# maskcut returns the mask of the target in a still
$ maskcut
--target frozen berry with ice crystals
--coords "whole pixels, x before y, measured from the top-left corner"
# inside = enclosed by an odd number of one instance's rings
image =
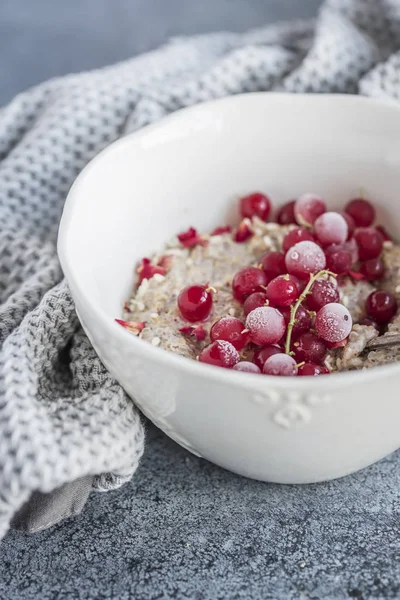
[[[368,297],[366,303],[366,308],[368,316],[370,317],[379,324],[386,324],[394,317],[397,311],[397,302],[394,296],[390,293],[383,290],[379,290],[371,293]]]
[[[282,246],[285,253],[292,247],[299,242],[304,241],[316,241],[312,233],[306,229],[302,227],[296,227],[286,234],[283,240]]]
[[[276,345],[266,345],[256,350],[253,356],[253,362],[258,366],[261,371],[265,363],[268,358],[273,355],[283,353],[283,349]]]
[[[295,201],[290,201],[282,206],[279,210],[276,217],[277,223],[283,225],[287,225],[296,223],[296,221],[294,213],[294,209]]]
[[[263,270],[256,267],[247,267],[237,272],[234,277],[232,283],[233,296],[240,302],[243,303],[246,298],[251,294],[257,291],[263,291],[268,282],[268,278]]]
[[[270,307],[260,307],[250,312],[246,319],[246,327],[249,331],[250,340],[259,345],[274,344],[282,338],[285,332],[286,326],[285,321],[282,315],[277,309]]]
[[[231,368],[240,361],[240,357],[235,347],[229,342],[222,340],[218,340],[213,342],[202,350],[199,356],[199,362],[201,362],[225,368]]]
[[[368,227],[357,229],[354,234],[354,238],[358,245],[359,251],[359,256],[361,260],[366,260],[378,257],[382,251],[383,245],[383,239],[381,233],[373,227]]]
[[[243,305],[243,309],[246,316],[253,310],[262,306],[268,305],[269,303],[267,296],[265,292],[255,292],[247,297]]]
[[[318,335],[322,340],[334,343],[341,342],[349,336],[352,328],[352,318],[348,310],[344,305],[337,303],[330,303],[323,306],[318,312],[316,316],[314,325]]]
[[[285,256],[282,252],[272,251],[273,252],[268,252],[263,255],[260,260],[260,266],[267,276],[269,280],[273,279],[279,275],[286,273]]]
[[[375,210],[370,202],[362,198],[355,198],[348,203],[345,208],[345,212],[349,214],[353,218],[354,222],[357,227],[367,227],[371,225],[375,219]]]
[[[324,269],[326,264],[326,259],[323,251],[315,242],[309,241],[303,241],[290,248],[286,254],[285,261],[288,272],[293,275],[301,279],[308,279],[309,275],[316,273]]]
[[[325,212],[316,219],[314,225],[314,232],[318,240],[322,246],[328,246],[332,244],[340,244],[346,242],[348,235],[348,226],[344,217],[338,213],[334,212]]]
[[[325,357],[327,349],[325,343],[318,336],[311,332],[307,332],[300,336],[297,341],[293,345],[293,349],[295,353],[295,357],[298,362],[303,362],[303,361],[321,364]]]
[[[306,304],[309,309],[316,312],[326,304],[339,301],[339,292],[336,284],[329,281],[323,280],[322,279],[314,282],[312,289],[311,294],[307,296]]]
[[[240,199],[240,213],[243,218],[251,218],[255,216],[259,217],[262,221],[267,221],[271,208],[271,201],[268,196],[258,192],[255,192]]]
[[[210,331],[210,338],[212,342],[219,340],[224,340],[229,342],[238,350],[242,350],[246,345],[248,341],[248,333],[244,331],[245,327],[240,319],[228,316],[230,317],[223,317],[214,323]]]
[[[181,316],[187,321],[192,322],[203,321],[208,317],[211,311],[213,302],[211,290],[203,285],[189,285],[182,289],[178,297],[178,306]]]
[[[296,220],[300,225],[304,225],[311,226],[320,215],[326,212],[326,204],[320,197],[312,193],[305,193],[296,200],[294,207],[294,212]]]
[[[267,296],[272,305],[279,307],[292,305],[298,299],[300,292],[297,279],[288,274],[286,275],[280,275],[271,281],[268,285],[266,289]]]
[[[296,376],[298,371],[297,367],[296,362],[292,357],[287,354],[276,354],[267,359],[262,370],[265,375],[280,376]]]
[[[261,372],[260,368],[255,364],[252,362],[246,361],[242,361],[233,366],[233,370],[238,370],[236,371],[251,373],[260,374]]]

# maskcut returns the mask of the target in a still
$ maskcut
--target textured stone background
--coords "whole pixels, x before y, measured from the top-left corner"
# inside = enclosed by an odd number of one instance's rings
[[[92,495],[82,516],[34,536],[11,532],[0,548],[0,599],[106,598],[226,600],[243,599],[373,599],[400,598],[399,453],[366,470],[340,481],[303,487],[268,485],[240,478],[192,456],[150,426],[146,453],[134,480],[117,492]],[[0,105],[7,101],[16,93],[51,76],[105,65],[157,46],[171,36],[223,29],[241,30],[267,22],[315,14],[319,0],[201,0],[103,0],[0,0]]]

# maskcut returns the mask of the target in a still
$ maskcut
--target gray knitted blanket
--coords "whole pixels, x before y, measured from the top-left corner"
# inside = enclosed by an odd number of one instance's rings
[[[89,480],[92,489],[105,490],[118,487],[133,475],[143,450],[143,429],[136,407],[104,369],[80,327],[56,255],[57,228],[66,194],[82,167],[105,146],[122,135],[146,125],[181,107],[231,94],[263,90],[281,90],[293,92],[345,92],[400,99],[400,4],[399,0],[327,0],[316,23],[296,22],[254,30],[242,35],[225,33],[176,40],[156,52],[98,71],[52,80],[16,97],[10,105],[0,111],[0,332],[2,344],[0,363],[0,537],[4,535],[16,513],[25,510],[32,498],[45,499],[51,491],[58,498],[66,486]],[[50,509],[43,500],[39,529],[51,524],[85,503],[71,498],[71,486],[65,494],[70,505],[68,510],[61,504]]]

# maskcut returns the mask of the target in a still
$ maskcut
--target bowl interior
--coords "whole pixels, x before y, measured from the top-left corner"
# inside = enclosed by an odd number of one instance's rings
[[[362,191],[378,206],[379,220],[395,234],[400,224],[400,203],[397,196],[400,185],[400,112],[396,107],[357,97],[266,94],[249,94],[202,105],[182,111],[153,126],[122,139],[104,151],[86,167],[71,190],[60,229],[59,251],[63,267],[72,288],[83,290],[88,302],[97,306],[112,319],[120,315],[123,302],[129,294],[134,280],[134,267],[140,258],[160,249],[170,237],[191,225],[202,231],[234,219],[237,196],[259,189],[269,194],[276,206],[306,191],[313,191],[325,197],[330,207],[341,207],[345,201]]]

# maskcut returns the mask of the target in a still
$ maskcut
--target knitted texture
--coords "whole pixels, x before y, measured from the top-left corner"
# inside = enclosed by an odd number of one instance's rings
[[[95,489],[104,490],[119,486],[133,475],[143,450],[143,431],[137,410],[116,382],[109,377],[79,325],[70,294],[62,276],[56,254],[57,228],[66,194],[82,167],[105,146],[127,132],[134,131],[182,107],[236,93],[265,90],[359,93],[385,98],[400,98],[400,2],[396,0],[327,0],[316,23],[300,22],[272,26],[242,34],[221,33],[175,40],[163,49],[109,68],[53,80],[18,96],[0,115],[0,333],[2,344],[0,359],[0,537],[7,531],[11,518],[34,491],[49,492],[70,481],[92,473]]]

